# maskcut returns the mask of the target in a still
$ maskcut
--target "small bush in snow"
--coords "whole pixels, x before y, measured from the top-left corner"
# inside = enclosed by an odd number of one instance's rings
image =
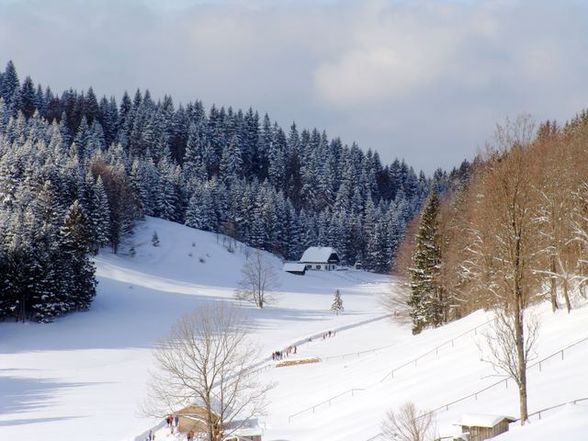
[[[156,231],[154,231],[152,237],[151,242],[152,240],[152,244],[154,247],[158,247],[160,243],[158,236]]]

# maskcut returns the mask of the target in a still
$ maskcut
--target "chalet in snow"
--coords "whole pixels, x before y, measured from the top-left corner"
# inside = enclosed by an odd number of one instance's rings
[[[331,247],[309,247],[303,254],[299,262],[305,265],[306,270],[324,270],[326,271],[335,270],[340,261],[336,250]]]
[[[509,424],[517,419],[508,416],[498,415],[472,414],[466,414],[468,415],[463,415],[457,425],[461,426],[462,434],[453,439],[455,440],[478,441],[483,441],[494,437],[509,430]]]
[[[289,262],[284,265],[284,271],[289,272],[293,274],[304,275],[307,270],[330,271],[335,270],[340,262],[337,252],[333,247],[309,247],[303,254],[299,262]]]

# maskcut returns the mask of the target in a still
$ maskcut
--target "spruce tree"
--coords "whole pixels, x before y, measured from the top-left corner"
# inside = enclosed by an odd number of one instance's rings
[[[412,257],[412,266],[409,270],[411,294],[408,303],[410,307],[410,313],[413,323],[413,333],[418,334],[425,326],[437,326],[442,323],[443,311],[441,299],[441,288],[438,281],[441,259],[438,232],[438,225],[439,201],[437,193],[433,190],[423,210],[416,239],[415,247]]]
[[[68,209],[66,214],[60,231],[61,241],[61,247],[63,259],[67,264],[67,273],[63,275],[65,282],[65,291],[68,297],[68,304],[75,310],[87,310],[96,294],[96,281],[94,275],[95,269],[93,264],[89,257],[90,236],[88,230],[88,220],[79,202],[76,200]]]
[[[110,222],[111,214],[107,195],[103,183],[102,178],[99,176],[94,187],[94,194],[92,218],[92,225],[94,229],[95,244],[98,249],[105,246],[109,243]]]
[[[331,306],[330,310],[334,312],[338,315],[344,311],[343,301],[341,297],[341,294],[339,289],[338,288],[335,292],[333,302]]]

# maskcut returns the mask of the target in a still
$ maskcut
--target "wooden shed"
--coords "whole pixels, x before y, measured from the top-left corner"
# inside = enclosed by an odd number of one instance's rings
[[[206,408],[195,405],[190,405],[173,414],[178,416],[178,425],[179,432],[185,433],[192,431],[196,434],[206,434],[208,431],[206,421]],[[261,430],[257,419],[252,419],[245,421],[233,421],[225,426],[223,431],[226,435],[223,439],[226,441],[262,441]],[[219,418],[216,414],[212,416],[217,423],[217,435],[220,428],[218,422]]]
[[[207,412],[205,407],[194,405],[190,405],[175,413],[178,417],[178,425],[179,431],[185,433],[191,431],[198,433],[206,433],[208,432],[206,420],[207,420]],[[218,416],[213,415],[214,420],[218,420]]]
[[[508,416],[479,414],[467,414],[462,416],[457,425],[461,426],[462,433],[468,441],[483,441],[494,437],[509,430],[509,424],[517,419]]]

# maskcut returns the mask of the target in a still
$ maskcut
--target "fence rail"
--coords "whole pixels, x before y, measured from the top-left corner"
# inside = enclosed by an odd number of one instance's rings
[[[448,410],[451,406],[471,398],[477,399],[480,394],[499,385],[504,384],[507,388],[510,378],[505,378],[468,395],[452,401],[430,411],[428,414],[436,413],[440,411]],[[527,371],[538,366],[540,373],[542,368],[542,364],[551,359],[560,356],[562,361],[564,359],[565,351],[566,351],[584,342],[588,341],[588,337],[585,337],[556,351],[549,355],[535,362],[528,366]]]
[[[542,414],[565,406],[570,404],[574,404],[574,405],[580,402],[588,401],[588,397],[583,397],[585,398],[581,398],[570,401],[565,402],[539,410],[529,414],[528,417],[529,419],[534,416],[538,416],[539,421],[542,417]]]
[[[385,375],[380,381],[381,384],[389,378],[393,378],[395,372],[406,367],[414,364],[416,368],[418,361],[434,353],[438,355],[439,350],[447,346],[451,345],[451,347],[454,347],[455,341],[463,337],[472,333],[477,335],[477,331],[481,328],[491,323],[491,319],[481,324],[468,330],[444,342],[430,350],[411,360],[406,362],[401,365],[394,368]]]
[[[288,422],[290,423],[292,419],[303,414],[310,412],[315,413],[316,409],[328,405],[330,408],[332,402],[344,396],[349,395],[353,396],[357,393],[366,390],[362,388],[354,388],[345,391],[337,395],[331,397],[314,405],[288,416]]]
[[[413,359],[410,360],[401,365],[396,367],[386,374],[380,381],[368,387],[372,387],[383,382],[389,377],[393,375],[398,370],[408,366],[415,365],[423,358],[434,353],[438,354],[439,350],[444,347],[451,345],[453,348],[455,340],[459,339],[471,333],[477,333],[477,330],[487,325],[492,321],[487,321],[450,339]],[[354,393],[365,390],[365,388],[358,389],[354,388],[345,391],[319,403],[317,403],[293,414],[289,415],[288,422],[290,422],[296,417],[310,412],[315,413],[316,409],[327,404],[331,407],[332,401],[347,395],[354,396]],[[396,344],[392,344],[364,351],[345,354],[323,358],[323,360],[338,358],[344,358],[347,356],[358,356],[369,353],[373,353],[393,346]]]
[[[508,382],[511,378],[506,378],[499,381],[458,399],[452,401],[436,408],[423,415],[425,416],[443,411],[448,411],[450,407],[465,400],[473,398],[477,399],[480,394],[486,391],[504,383],[505,387],[508,387]],[[587,336],[558,350],[528,366],[528,370],[537,367],[539,368],[539,372],[541,372],[542,364],[548,360],[560,356],[562,361],[564,360],[565,352],[574,347],[587,341],[588,341],[588,336]],[[571,403],[575,404],[578,402],[588,401],[588,398],[580,398],[543,409],[529,414],[529,418],[537,415],[541,420],[541,414]],[[380,433],[364,441],[375,441],[384,434]]]

